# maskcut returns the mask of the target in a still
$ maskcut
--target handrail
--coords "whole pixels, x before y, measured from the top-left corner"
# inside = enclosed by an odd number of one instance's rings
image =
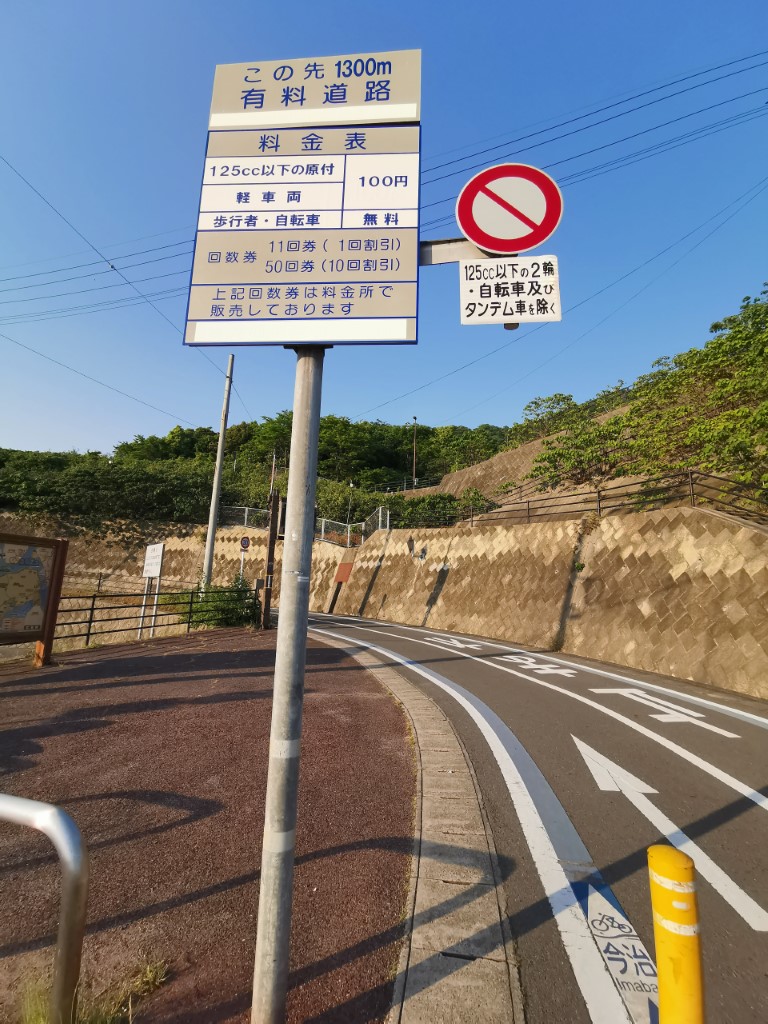
[[[58,855],[62,871],[60,914],[54,970],[50,999],[50,1024],[71,1024],[75,1017],[76,999],[85,929],[88,888],[88,854],[80,832],[72,818],[62,809],[51,804],[0,793],[0,819],[32,828],[45,834],[52,842]]]

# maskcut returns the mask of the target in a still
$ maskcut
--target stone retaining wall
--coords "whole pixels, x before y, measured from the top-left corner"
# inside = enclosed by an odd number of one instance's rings
[[[557,649],[634,668],[667,674],[768,698],[768,535],[699,509],[675,508],[618,517],[587,517],[582,522],[546,523],[510,527],[485,525],[452,530],[401,530],[375,535],[359,550],[351,577],[336,602],[335,611],[446,630],[480,634],[548,650]]]
[[[725,517],[690,508],[671,508],[646,513],[510,526],[479,523],[473,528],[399,530],[376,533],[358,550],[317,542],[314,547],[310,598],[312,611],[328,611],[336,593],[335,574],[340,561],[356,558],[349,581],[338,588],[335,612],[493,637],[546,650],[558,649],[624,666],[667,674],[768,698],[768,534]],[[93,593],[98,572],[108,572],[104,589],[114,591],[140,586],[143,549],[131,550],[117,542],[79,538],[71,541],[68,571],[84,580],[79,593]],[[229,527],[217,532],[214,583],[228,583],[240,569],[240,536],[249,535],[252,544],[245,558],[245,578],[252,582],[265,573],[266,531]],[[206,530],[194,526],[181,535],[153,536],[150,540],[165,540],[164,590],[186,588],[200,577]],[[33,528],[14,517],[0,517],[0,531],[36,533]],[[279,601],[281,542],[277,543],[274,600]]]

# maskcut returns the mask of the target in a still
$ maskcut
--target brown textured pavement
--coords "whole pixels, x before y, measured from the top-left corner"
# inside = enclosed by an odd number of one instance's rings
[[[84,958],[86,978],[107,982],[131,968],[142,950],[172,962],[172,979],[142,1006],[143,1021],[196,1024],[248,1020],[255,927],[275,634],[220,631],[61,657],[60,664],[37,673],[6,668],[0,676],[0,791],[60,804],[76,818],[91,852],[91,891]],[[289,1004],[290,1021],[343,1021],[354,1006],[354,1021],[382,1021],[389,1008],[398,959],[411,856],[415,783],[413,750],[403,712],[382,686],[341,652],[310,642],[307,667]],[[51,964],[58,906],[58,869],[46,839],[32,832],[0,823],[0,1021],[13,1021],[22,979],[45,971]]]

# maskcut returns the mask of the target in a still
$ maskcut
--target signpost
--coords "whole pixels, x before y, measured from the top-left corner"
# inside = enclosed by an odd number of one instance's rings
[[[414,344],[417,339],[420,51],[407,51],[228,65],[216,70],[185,334],[186,345],[283,345],[296,350],[297,361],[262,858],[252,1013],[252,1022],[275,1024],[284,1020],[287,981],[298,778],[323,360],[327,346],[351,344]]]
[[[516,254],[539,246],[556,230],[562,215],[563,205],[562,195],[556,183],[543,171],[525,164],[505,164],[489,168],[474,176],[464,187],[459,195],[456,208],[457,223],[468,240],[487,252],[502,255]]]
[[[465,325],[558,321],[562,320],[559,290],[558,261],[555,256],[501,258],[459,261],[460,283],[461,323]]]
[[[285,345],[415,343],[418,275],[419,125],[420,51],[392,53],[217,67],[200,204],[185,337],[186,345]]]
[[[146,580],[142,603],[140,621],[138,632],[138,640],[142,638],[144,626],[147,598],[150,592],[153,578],[157,580],[155,592],[152,622],[150,629],[150,639],[154,634],[155,622],[156,620],[164,550],[164,542],[147,545],[142,575]]]
[[[240,543],[241,552],[240,555],[240,568],[239,575],[241,580],[243,579],[244,571],[244,563],[245,555],[250,546],[250,538],[246,536],[242,536]]]

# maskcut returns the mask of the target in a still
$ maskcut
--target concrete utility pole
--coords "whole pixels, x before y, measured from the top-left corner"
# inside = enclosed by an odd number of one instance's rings
[[[322,373],[325,347],[311,346],[298,348],[290,461],[276,654],[263,843],[262,852],[251,1024],[280,1024],[284,1021],[288,971],[295,838],[309,595],[317,469]]]
[[[413,457],[412,476],[413,488],[416,488],[416,462],[417,440],[417,417],[413,416]]]
[[[212,572],[216,530],[218,522],[220,493],[226,434],[233,371],[234,355],[230,353],[228,363],[215,468],[213,483],[207,535],[204,557],[203,573],[201,583],[201,590],[205,590],[210,584]]]

